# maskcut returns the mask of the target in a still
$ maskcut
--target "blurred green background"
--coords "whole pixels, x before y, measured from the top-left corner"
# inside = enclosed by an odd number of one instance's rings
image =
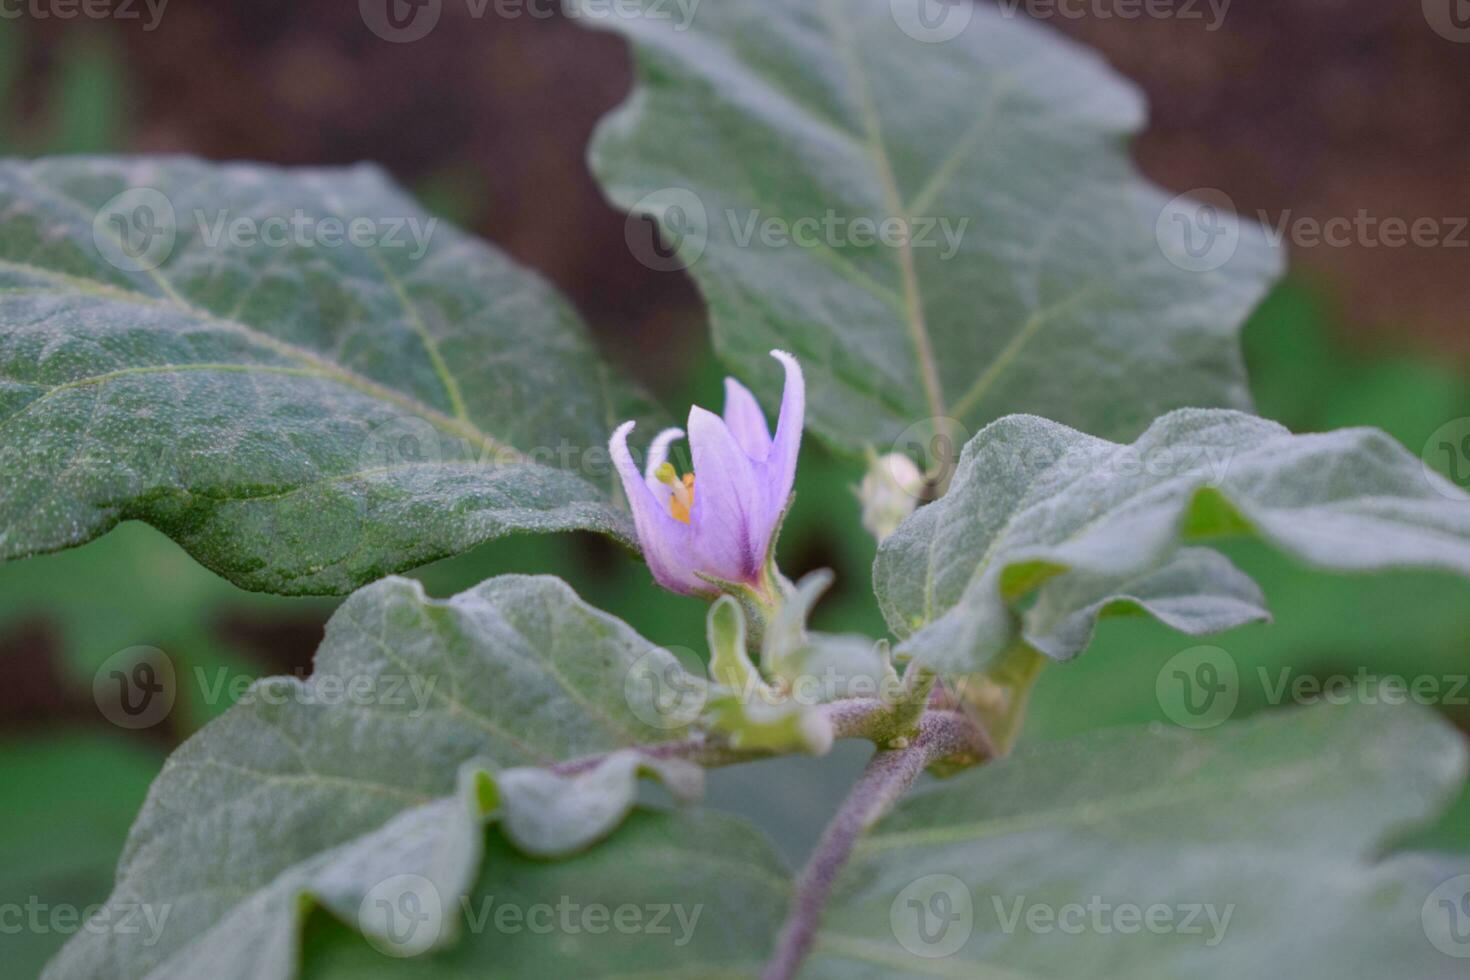
[[[606,40],[548,24],[533,52],[499,36],[471,40],[504,57],[499,69],[449,79],[423,67],[437,55],[366,48],[335,19],[263,2],[219,5],[214,15],[180,11],[173,37],[142,38],[117,24],[60,25],[0,20],[0,147],[7,154],[180,150],[296,162],[335,162],[380,155],[435,211],[483,233],[552,277],[583,308],[609,355],[629,365],[675,414],[692,402],[718,407],[722,374],[710,353],[701,311],[686,280],[642,270],[621,249],[621,218],[600,203],[581,165],[586,132],[627,87],[624,55]],[[150,527],[127,524],[86,548],[0,566],[0,902],[86,905],[104,898],[129,824],[169,748],[229,705],[209,692],[230,689],[229,679],[309,670],[311,654],[337,600],[280,598],[247,594],[214,577]],[[1346,318],[1352,291],[1308,262],[1309,271],[1282,284],[1248,324],[1245,341],[1259,411],[1301,432],[1361,424],[1383,427],[1417,454],[1436,427],[1470,414],[1470,371],[1453,351],[1461,343],[1427,318]],[[1256,669],[1322,677],[1357,672],[1452,678],[1470,673],[1470,607],[1464,582],[1425,573],[1335,579],[1306,571],[1247,541],[1228,550],[1264,586],[1276,619],[1209,640],[1235,657],[1244,679],[1236,717],[1272,708]],[[516,538],[417,571],[433,595],[449,595],[494,574],[516,571],[560,574],[588,599],[665,645],[702,648],[704,606],[657,590],[642,567],[599,539]],[[1143,619],[1106,620],[1092,650],[1076,662],[1048,669],[1036,692],[1023,738],[1048,740],[1124,724],[1168,724],[1154,690],[1161,664],[1196,643]],[[818,612],[817,627],[885,633],[867,583],[875,545],[858,529],[857,462],[836,460],[810,444],[801,463],[796,507],[781,544],[787,574],[832,566],[839,582]],[[787,760],[715,773],[709,804],[743,812],[764,824],[790,858],[797,861],[866,755],[861,746],[845,745],[829,760]],[[176,667],[176,702],[166,722],[141,732],[109,726],[92,701],[92,680],[109,656],[137,645],[161,649]],[[358,101],[379,102],[387,122],[365,122],[332,101],[295,105],[275,87],[278,74],[308,86],[382,52],[386,60]],[[493,140],[442,144],[432,129],[378,144],[379,126],[425,105],[423,98],[445,100],[446,116],[495,133]],[[6,976],[32,976],[66,935],[27,931],[0,937]],[[216,113],[192,94],[168,95],[190,63],[202,88],[233,86],[265,106],[253,115],[230,111],[223,93]],[[1469,796],[1443,824],[1421,834],[1416,843],[1470,851]],[[579,89],[557,93],[558,70],[574,62]],[[1445,705],[1444,714],[1470,732],[1470,707]],[[547,121],[546,106],[573,103],[565,122]],[[474,84],[496,94],[483,104],[465,92]],[[1189,177],[1154,174],[1171,187],[1191,186]],[[398,85],[429,96],[388,98]],[[503,169],[485,164],[500,152],[510,161]]]

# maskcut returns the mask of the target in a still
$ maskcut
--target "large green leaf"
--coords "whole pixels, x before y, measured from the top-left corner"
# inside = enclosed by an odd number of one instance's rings
[[[574,312],[545,283],[486,245],[433,220],[373,168],[292,171],[178,159],[62,159],[0,164],[0,558],[20,557],[83,543],[126,518],[144,519],[174,537],[202,562],[248,589],[294,593],[337,592],[513,531],[590,528],[628,537],[627,523],[613,506],[605,444],[612,423],[642,413],[642,401],[597,359]]]
[[[1180,548],[1189,541],[1248,531],[1315,567],[1352,572],[1421,567],[1470,575],[1470,498],[1379,431],[1364,428],[1298,437],[1272,422],[1225,410],[1182,410],[1161,418],[1132,445],[1120,446],[1035,417],[1015,416],[994,423],[966,445],[948,495],[912,515],[882,546],[874,566],[875,585],[890,625],[904,640],[901,650],[957,672],[979,668],[1020,638],[1056,658],[1072,657],[1086,645],[1096,615],[1118,602],[1153,612],[1187,632],[1201,633],[1261,618],[1258,597],[1223,557],[1204,562]],[[1020,615],[1016,606],[1024,597],[1035,600]]]
[[[1034,747],[908,799],[863,840],[835,889],[808,977],[1199,978],[1279,977],[1444,980],[1464,976],[1464,959],[1452,957],[1447,911],[1434,900],[1436,887],[1470,871],[1467,861],[1414,854],[1381,856],[1403,829],[1431,820],[1465,777],[1464,740],[1426,710],[1358,706],[1277,713],[1200,735],[1178,731],[1123,730]]]
[[[1215,543],[1274,600],[1271,626],[1247,627],[1215,641],[1217,662],[1233,662],[1239,681],[1234,717],[1241,718],[1277,704],[1280,677],[1311,677],[1320,682],[1359,677],[1440,677],[1439,708],[1463,729],[1470,730],[1470,701],[1449,695],[1466,671],[1465,651],[1470,649],[1470,609],[1463,580],[1449,573],[1394,571],[1347,576],[1324,575],[1252,538]],[[1446,420],[1470,415],[1470,382],[1441,359],[1386,357],[1384,350],[1358,351],[1334,341],[1332,319],[1321,297],[1289,281],[1257,312],[1245,333],[1247,361],[1260,413],[1299,432],[1365,425],[1381,428],[1408,447],[1420,448]],[[1100,628],[1087,657],[1043,674],[1028,704],[1023,740],[1065,738],[1102,728],[1172,722],[1156,689],[1158,673],[1191,642],[1143,617],[1112,618]],[[1445,829],[1470,840],[1470,821],[1463,810]],[[1445,465],[1444,454],[1428,454],[1430,463]]]
[[[1424,710],[1361,706],[1281,713],[1205,733],[1134,729],[1033,748],[915,795],[861,839],[835,887],[803,977],[1193,977],[1290,976],[1374,980],[1387,975],[1446,980],[1462,975],[1436,890],[1467,872],[1465,857],[1383,853],[1404,830],[1432,819],[1465,776],[1464,740]],[[788,901],[788,879],[758,836],[739,824],[705,815],[639,813],[605,843],[567,862],[528,861],[492,831],[477,884],[455,914],[463,930],[456,945],[416,960],[390,959],[341,922],[319,917],[305,944],[306,977],[510,978],[530,975],[756,977]],[[659,907],[670,931],[622,930],[598,925],[617,908],[635,908],[643,923]],[[693,924],[681,944],[677,912]]]
[[[590,608],[556,579],[506,576],[446,601],[428,600],[416,582],[392,578],[356,593],[332,618],[311,679],[272,678],[257,682],[243,700],[183,745],[166,763],[133,829],[104,915],[151,909],[157,930],[98,930],[78,935],[48,969],[51,978],[226,977],[289,976],[294,970],[300,921],[309,899],[372,931],[375,889],[396,876],[415,875],[452,906],[472,881],[483,842],[482,819],[503,812],[504,830],[537,853],[561,853],[610,831],[632,804],[633,768],[618,766],[617,777],[568,785],[564,805],[527,814],[526,799],[544,800],[544,784],[520,769],[657,742],[681,734],[662,725],[650,678],[679,691],[696,682],[680,676],[678,661],[615,619]]]
[[[638,83],[631,100],[603,122],[592,149],[592,166],[613,202],[633,212],[628,234],[648,236],[638,221],[657,220],[708,300],[717,347],[735,369],[769,392],[779,385],[765,351],[782,346],[801,357],[810,385],[808,418],[815,431],[839,447],[928,445],[931,416],[955,419],[939,427],[947,438],[1011,412],[1033,412],[1112,438],[1132,437],[1165,410],[1185,406],[1247,406],[1237,331],[1282,264],[1258,227],[1191,205],[1178,205],[1135,173],[1127,140],[1145,121],[1142,97],[1092,54],[1050,32],[979,3],[965,31],[942,44],[912,38],[921,0],[727,0],[705,5],[685,24],[660,0],[611,11],[588,1],[586,22],[622,32],[635,47]],[[856,223],[912,218],[913,236],[904,244],[853,244]],[[1192,257],[1194,221],[1211,222],[1204,259]],[[634,237],[635,251],[656,265],[663,256]],[[966,3],[951,6],[955,18],[969,17]]]
[[[463,920],[461,941],[444,952],[411,960],[386,957],[350,928],[322,916],[307,936],[303,978],[463,980],[518,980],[530,977],[650,977],[725,980],[757,976],[786,908],[791,881],[763,836],[742,821],[708,812],[675,814],[640,811],[607,844],[564,862],[535,861],[516,852],[492,830],[477,885],[455,913]]]

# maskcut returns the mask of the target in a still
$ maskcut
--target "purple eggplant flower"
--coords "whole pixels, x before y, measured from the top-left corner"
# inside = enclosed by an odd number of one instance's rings
[[[684,594],[714,595],[720,588],[711,579],[749,587],[766,596],[776,584],[766,581],[767,557],[792,491],[805,409],[805,384],[799,364],[789,353],[771,351],[785,368],[786,381],[774,438],[752,393],[732,377],[725,380],[726,400],[723,418],[697,406],[691,408],[687,425],[694,472],[679,477],[668,459],[670,445],[686,433],[674,427],[658,434],[649,447],[645,472],[640,474],[626,443],[634,422],[620,424],[610,439],[610,451],[632,509],[640,544],[655,579],[666,588]]]

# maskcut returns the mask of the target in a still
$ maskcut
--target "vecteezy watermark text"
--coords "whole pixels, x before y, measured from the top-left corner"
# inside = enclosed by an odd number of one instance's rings
[[[1003,16],[1014,17],[1018,13],[1039,20],[1065,19],[1078,20],[1085,18],[1100,20],[1158,20],[1205,21],[1204,28],[1207,32],[1217,31],[1223,24],[1233,0],[996,0]]]
[[[24,18],[40,21],[53,19],[65,21],[74,19],[134,21],[147,19],[141,29],[150,33],[159,26],[169,0],[0,0],[0,20],[18,20]]]
[[[582,902],[564,894],[551,901],[529,902],[505,901],[489,895],[476,898],[460,896],[457,911],[464,929],[475,936],[492,931],[504,935],[604,935],[610,933],[668,938],[673,946],[681,948],[691,943],[704,909],[703,903],[627,902],[611,905],[600,902]],[[446,902],[434,882],[418,874],[404,873],[382,880],[365,893],[358,908],[359,927],[375,947],[386,954],[400,957],[417,955],[435,946],[444,935],[455,904]]]
[[[110,904],[95,904],[83,907],[67,903],[49,903],[32,894],[25,902],[0,903],[0,935],[16,935],[21,933],[71,935],[81,932],[96,935],[141,936],[141,945],[148,947],[158,943],[172,910],[172,905],[129,902]]]
[[[201,667],[195,667],[193,673],[204,703],[209,705],[258,703],[269,705],[292,703],[305,705],[403,708],[408,717],[419,718],[427,711],[440,679],[436,676],[416,673],[398,674],[365,673],[348,675],[320,673],[298,678],[272,677],[258,681],[248,675],[232,673],[222,666],[210,673]]]
[[[1072,902],[1059,905],[1030,901],[1023,894],[1008,901],[993,895],[991,901],[1002,932],[1008,935],[1020,930],[1039,936],[1057,932],[1069,935],[1095,934],[1102,935],[1134,935],[1144,933],[1163,935],[1206,936],[1203,946],[1214,948],[1224,939],[1235,908],[1234,902],[1220,907],[1212,903],[1152,904],[1144,905],[1128,902],[1111,902],[1098,895],[1091,896],[1086,903]]]
[[[411,262],[425,256],[439,224],[438,218],[415,215],[362,215],[346,218],[335,215],[320,215],[298,208],[287,214],[239,214],[223,208],[211,212],[199,207],[181,218],[172,201],[165,193],[150,187],[134,187],[113,197],[98,210],[93,221],[93,240],[102,256],[113,266],[131,272],[154,270],[169,260],[181,238],[208,249],[330,249],[350,248],[406,251]]]
[[[1216,727],[1233,716],[1248,680],[1256,683],[1260,700],[1269,706],[1331,704],[1401,705],[1411,703],[1429,706],[1470,708],[1470,674],[1398,674],[1377,672],[1365,666],[1326,674],[1300,672],[1289,666],[1257,666],[1253,672],[1242,672],[1232,654],[1217,646],[1195,646],[1174,655],[1160,669],[1156,677],[1156,695],[1162,711],[1178,726],[1199,730]]]
[[[533,19],[544,20],[558,15],[567,19],[607,20],[612,19],[625,20],[638,19],[671,21],[676,32],[688,31],[701,0],[461,0],[469,18],[475,21],[491,18],[499,20]],[[426,37],[439,24],[447,0],[359,0],[359,11],[365,25],[378,37],[393,43],[410,43]]]
[[[563,894],[554,904],[546,902],[526,904],[498,901],[492,895],[475,901],[465,898],[461,901],[468,930],[475,934],[490,929],[502,934],[530,933],[542,936],[553,933],[598,935],[614,932],[625,935],[669,936],[674,947],[684,947],[691,941],[703,911],[703,904],[688,906],[679,903],[622,903],[611,907],[602,903],[580,903]]]
[[[685,270],[699,261],[713,236],[738,248],[837,250],[881,248],[924,252],[946,262],[960,251],[972,218],[931,215],[880,216],[846,214],[831,208],[820,214],[776,215],[757,209],[728,208],[712,215],[696,192],[684,187],[664,187],[646,194],[632,206],[625,224],[625,239],[632,254],[644,265],[658,271]]]
[[[1024,894],[1004,896],[992,893],[988,904],[995,923],[980,925],[985,932],[996,928],[1006,936],[1021,932],[1037,935],[1171,935],[1203,938],[1203,946],[1213,948],[1224,940],[1236,907],[1234,903],[1144,903],[1114,900],[1098,894],[1061,904],[1036,900]],[[963,880],[947,872],[920,876],[900,890],[890,903],[890,927],[896,940],[909,952],[926,960],[951,956],[965,946],[985,908]]]
[[[409,258],[416,261],[426,253],[439,220],[432,217],[425,219],[415,216],[341,218],[333,216],[323,217],[298,209],[289,215],[263,218],[235,216],[223,209],[208,214],[201,208],[193,212],[201,241],[211,249],[226,245],[237,248],[250,248],[260,245],[271,248],[340,248],[345,245],[360,248],[410,249]]]
[[[821,247],[836,249],[847,247],[867,248],[879,245],[894,249],[937,249],[940,260],[948,260],[958,252],[971,219],[926,216],[877,218],[845,216],[830,208],[821,216],[806,216],[793,219],[767,215],[758,210],[743,213],[729,208],[725,214],[733,242],[743,249],[754,243],[770,248],[779,248],[791,245],[805,249]]]
[[[1289,208],[1273,214],[1263,208],[1255,211],[1253,220],[1266,244],[1276,249],[1288,244],[1295,249],[1343,248],[1382,249],[1470,249],[1470,215],[1404,215],[1376,214],[1364,207],[1354,213],[1322,216],[1302,215]],[[1209,272],[1225,266],[1235,255],[1241,243],[1243,228],[1251,223],[1241,219],[1230,196],[1216,188],[1198,188],[1173,198],[1159,211],[1154,234],[1161,251],[1171,264],[1188,271]]]

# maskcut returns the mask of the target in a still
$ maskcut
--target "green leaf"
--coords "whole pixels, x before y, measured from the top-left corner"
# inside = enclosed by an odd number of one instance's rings
[[[1461,965],[1425,939],[1435,888],[1466,870],[1465,859],[1384,852],[1401,831],[1433,819],[1465,776],[1467,754],[1461,738],[1427,711],[1358,705],[1270,715],[1205,733],[1136,729],[1041,745],[918,793],[865,835],[836,882],[813,953],[800,976],[1201,977],[1275,976],[1450,979]],[[454,945],[411,960],[389,958],[343,922],[318,915],[306,936],[304,978],[623,976],[755,977],[769,952],[789,899],[789,879],[758,833],[726,816],[637,812],[605,843],[563,862],[537,861],[518,853],[492,829],[476,886],[453,913],[461,934]],[[588,928],[591,912],[633,906],[646,924],[650,909],[663,908],[669,932]],[[1033,908],[1064,916],[1065,925],[1034,916]],[[1138,921],[1154,905],[1154,930]],[[693,922],[681,943],[679,921]]]
[[[1442,980],[1463,976],[1464,963],[1431,945],[1425,929],[1445,913],[1431,901],[1438,885],[1470,870],[1465,858],[1440,860],[1423,854],[1382,855],[1401,830],[1433,819],[1465,777],[1464,739],[1426,710],[1359,706],[1278,713],[1202,734],[1156,730],[1115,731],[1033,747],[909,798],[862,840],[837,884],[804,977],[892,976],[1141,978],[1278,976],[1336,978],[1409,977]]]
[[[289,976],[293,971],[302,912],[313,901],[370,931],[379,925],[375,889],[395,876],[412,875],[453,904],[472,882],[484,837],[481,822],[504,811],[508,832],[545,852],[565,853],[606,834],[631,804],[634,772],[659,765],[618,755],[610,771],[567,781],[573,791],[542,828],[527,829],[527,806],[541,786],[517,770],[668,740],[681,732],[662,727],[654,689],[637,681],[639,668],[655,671],[666,683],[678,683],[679,661],[617,620],[585,605],[556,579],[506,576],[444,601],[429,600],[415,582],[390,578],[348,598],[329,624],[311,679],[272,678],[257,682],[243,700],[183,745],[166,763],[130,836],[107,910],[152,909],[158,931],[80,933],[50,966],[49,977]]]
[[[375,169],[293,170],[172,159],[65,159],[0,164],[0,560],[82,544],[128,517],[147,521],[175,538],[200,561],[245,588],[286,593],[334,593],[514,531],[589,528],[631,539],[627,523],[612,501],[605,439],[613,422],[644,414],[643,402],[598,360],[575,313],[548,285],[486,245],[430,218]]]
[[[1081,573],[1064,576],[1043,589],[1035,605],[1026,614],[1027,642],[1056,659],[1064,659],[1090,647],[1096,621],[1102,616],[1149,615],[1174,629],[1194,637],[1211,634],[1270,619],[1260,587],[1219,552],[1206,548],[1183,548],[1165,565],[1146,572],[1129,581],[1118,581],[1107,575],[1095,579]]]
[[[1197,223],[1215,212],[1176,204],[1136,173],[1127,142],[1146,120],[1142,97],[1097,57],[1045,29],[977,3],[967,30],[945,43],[923,43],[899,27],[916,23],[918,0],[722,0],[683,23],[659,0],[643,0],[625,14],[588,1],[585,22],[624,34],[634,46],[638,83],[630,100],[601,124],[591,152],[592,166],[612,202],[631,211],[628,235],[652,236],[641,223],[657,221],[708,301],[720,355],[767,395],[780,387],[766,350],[780,346],[800,356],[809,382],[808,422],[819,436],[852,452],[870,444],[950,458],[930,437],[950,438],[1011,412],[1034,412],[1112,438],[1132,437],[1165,410],[1186,406],[1248,407],[1237,330],[1283,265],[1259,227],[1221,213],[1202,269],[1187,253]],[[909,218],[913,235],[854,245],[864,222],[898,228]],[[917,423],[947,416],[957,423]]]
[[[525,853],[541,857],[559,857],[580,851],[618,826],[636,803],[637,776],[642,772],[659,777],[682,801],[692,801],[702,795],[704,771],[692,762],[675,759],[656,759],[632,749],[614,752],[589,771],[567,775],[529,766],[500,773],[495,782],[501,808],[500,817],[506,837]]]
[[[462,938],[451,948],[413,959],[394,959],[382,954],[347,925],[319,915],[306,937],[302,975],[305,980],[403,978],[426,980],[544,977],[684,977],[717,980],[755,977],[772,943],[789,899],[790,880],[764,836],[744,822],[712,812],[661,813],[644,810],[635,813],[610,841],[567,861],[549,862],[525,857],[492,829],[476,888],[451,913],[463,919]]]
[[[1020,637],[1059,659],[1078,654],[1098,611],[1119,600],[1156,612],[1192,633],[1260,618],[1259,597],[1227,562],[1180,555],[1185,542],[1247,531],[1316,568],[1353,572],[1397,568],[1428,568],[1470,575],[1470,498],[1375,429],[1295,436],[1275,423],[1223,410],[1182,410],[1161,418],[1133,444],[1123,447],[1038,418],[1017,416],[995,422],[966,445],[948,495],[911,516],[881,547],[874,568],[875,586],[890,626],[905,639],[899,651],[951,671],[977,670]]]

